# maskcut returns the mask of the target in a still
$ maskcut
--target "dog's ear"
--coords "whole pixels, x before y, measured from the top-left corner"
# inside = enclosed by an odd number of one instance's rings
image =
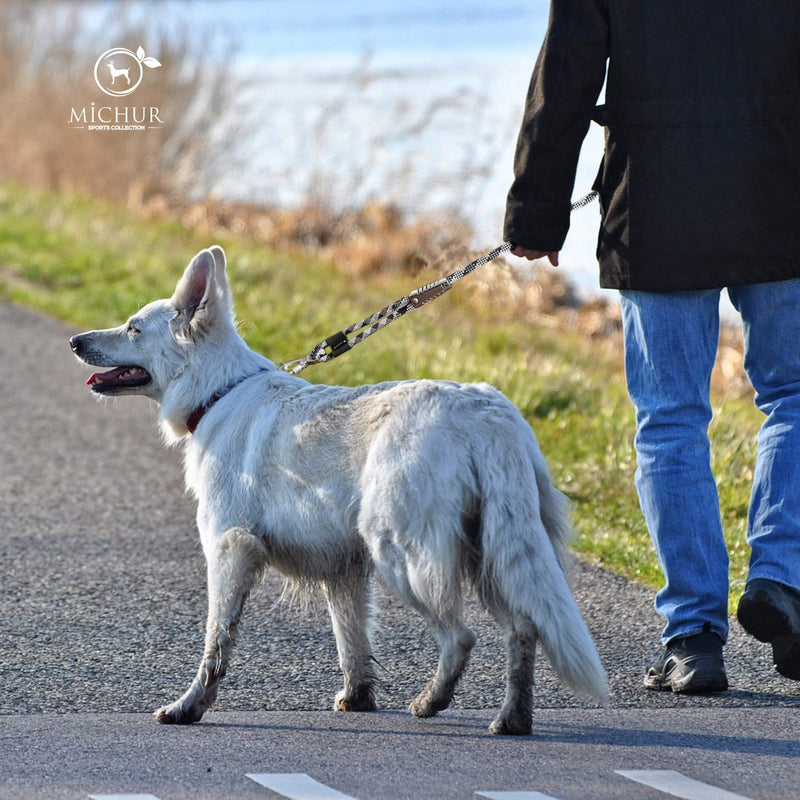
[[[185,336],[192,329],[200,332],[211,323],[216,312],[217,296],[215,275],[216,261],[213,254],[208,250],[203,250],[193,258],[176,287],[172,300],[177,312],[176,327]]]
[[[215,265],[215,280],[217,288],[226,307],[232,316],[233,312],[230,287],[226,272],[226,257],[222,247],[218,245],[214,245],[208,248],[214,259]]]
[[[225,273],[226,265],[226,257],[223,248],[218,245],[214,245],[208,248],[214,259],[218,275]]]

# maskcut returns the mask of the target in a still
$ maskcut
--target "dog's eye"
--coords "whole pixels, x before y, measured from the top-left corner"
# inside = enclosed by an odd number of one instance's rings
[[[127,329],[127,333],[132,336],[136,336],[140,334],[141,330],[134,325],[133,323],[129,323]]]

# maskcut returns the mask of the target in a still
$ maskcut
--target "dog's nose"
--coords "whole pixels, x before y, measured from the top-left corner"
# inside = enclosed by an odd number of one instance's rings
[[[69,343],[71,348],[74,353],[78,352],[82,344],[81,335],[77,335],[70,338]]]

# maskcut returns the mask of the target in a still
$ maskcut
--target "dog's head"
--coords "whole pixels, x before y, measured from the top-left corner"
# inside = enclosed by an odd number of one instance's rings
[[[212,337],[223,338],[230,332],[235,333],[228,280],[225,273],[226,261],[222,248],[215,246],[197,254],[186,269],[171,298],[149,303],[119,327],[79,334],[70,340],[71,348],[78,359],[87,365],[111,369],[93,374],[86,383],[94,393],[105,396],[139,394],[161,403],[168,387],[185,373],[197,356],[197,344]]]

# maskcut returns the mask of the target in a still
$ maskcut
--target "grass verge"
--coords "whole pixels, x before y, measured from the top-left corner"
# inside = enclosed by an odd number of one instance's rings
[[[655,588],[662,579],[634,492],[633,414],[625,389],[619,344],[503,317],[503,307],[470,303],[471,284],[467,279],[425,311],[411,314],[337,361],[304,372],[310,381],[348,384],[420,377],[491,382],[507,394],[530,422],[551,465],[554,482],[572,498],[578,550],[583,558]],[[114,326],[151,299],[169,295],[191,255],[213,242],[168,221],[143,222],[119,208],[75,197],[58,197],[0,184],[0,297],[58,316],[78,329]],[[226,235],[214,238],[226,248],[242,334],[250,345],[277,362],[303,355],[320,340],[426,281],[393,276],[350,277],[319,260],[263,247],[246,238]],[[731,603],[740,597],[747,571],[746,519],[759,416],[749,399],[717,396],[711,431],[723,516],[731,557]]]

